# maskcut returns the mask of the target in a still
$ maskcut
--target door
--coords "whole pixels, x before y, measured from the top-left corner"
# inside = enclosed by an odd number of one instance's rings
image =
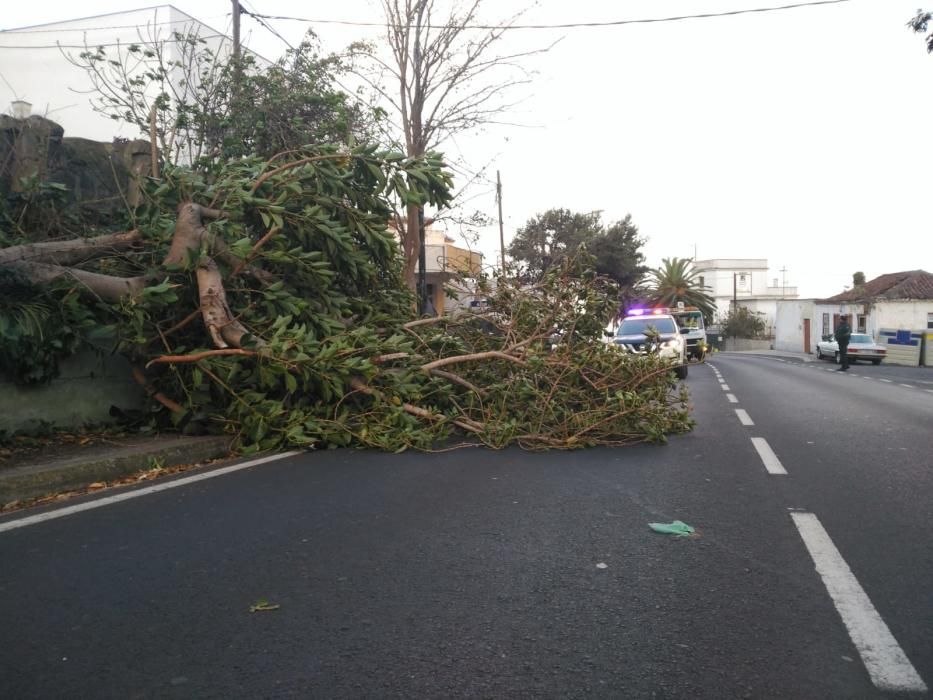
[[[810,338],[810,319],[808,318],[803,319],[804,352],[808,355],[811,351]]]

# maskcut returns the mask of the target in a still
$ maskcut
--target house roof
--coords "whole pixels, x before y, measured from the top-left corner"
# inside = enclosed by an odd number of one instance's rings
[[[863,285],[823,300],[827,302],[859,302],[870,298],[881,299],[900,299],[933,300],[933,275],[923,270],[909,271],[885,274],[867,282]]]

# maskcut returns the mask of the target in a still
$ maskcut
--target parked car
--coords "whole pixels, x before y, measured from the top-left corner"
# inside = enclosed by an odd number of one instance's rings
[[[879,365],[886,356],[886,347],[877,343],[868,334],[852,333],[847,352],[848,359],[851,364],[859,360],[871,361],[875,365]],[[838,343],[832,335],[825,335],[817,345],[816,354],[818,359],[831,358],[838,364],[840,360]]]

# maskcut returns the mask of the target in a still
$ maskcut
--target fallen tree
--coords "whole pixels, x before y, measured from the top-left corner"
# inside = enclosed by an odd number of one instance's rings
[[[656,356],[628,357],[599,341],[604,321],[615,310],[613,283],[590,272],[585,257],[569,261],[527,289],[501,279],[484,312],[429,319],[414,319],[398,247],[385,225],[395,214],[389,202],[441,205],[450,197],[451,180],[437,155],[414,158],[362,148],[351,153],[322,148],[286,152],[270,160],[240,159],[220,167],[211,179],[177,167],[148,183],[146,204],[134,214],[131,229],[63,241],[19,242],[0,249],[0,286],[7,304],[0,307],[0,334],[37,316],[37,308],[54,311],[55,321],[38,329],[68,328],[71,349],[86,341],[130,358],[134,375],[153,400],[152,421],[188,432],[222,431],[235,435],[244,451],[290,446],[369,446],[387,450],[436,449],[456,435],[496,448],[515,443],[534,450],[662,440],[691,426],[685,389],[678,390],[669,366]],[[21,331],[19,363],[28,365],[36,336]],[[33,304],[31,316],[11,312]]]

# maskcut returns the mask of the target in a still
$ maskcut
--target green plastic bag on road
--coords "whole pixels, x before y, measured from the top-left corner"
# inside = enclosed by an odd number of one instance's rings
[[[678,519],[670,523],[649,523],[649,527],[654,531],[659,533],[672,535],[681,537],[690,535],[694,533],[694,528]]]

